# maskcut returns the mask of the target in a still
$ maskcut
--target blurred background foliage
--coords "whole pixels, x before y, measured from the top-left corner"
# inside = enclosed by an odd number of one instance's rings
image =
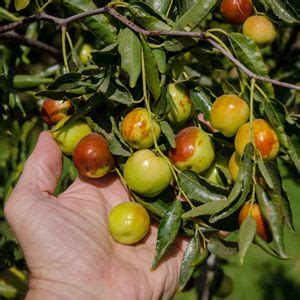
[[[41,131],[46,128],[40,117],[40,110],[43,99],[34,97],[35,92],[42,89],[60,73],[59,58],[54,58],[24,46],[3,42],[0,35],[0,298],[17,299],[22,299],[26,288],[26,266],[20,249],[4,218],[3,211],[4,204],[13,188],[21,173],[25,160],[31,152]],[[299,178],[290,178],[287,172],[284,183],[291,200],[294,217],[296,233],[286,232],[287,253],[293,258],[288,261],[278,261],[262,252],[259,248],[252,245],[243,265],[239,264],[238,257],[226,259],[223,264],[225,273],[231,276],[234,280],[234,293],[228,298],[233,300],[272,299],[278,300],[293,299],[300,299],[300,241],[299,237],[300,227],[300,196]],[[270,47],[264,49],[264,56],[268,65],[270,77],[276,79],[295,82],[300,82],[300,46],[299,25],[293,27],[283,26],[278,26],[280,38]],[[225,68],[227,62],[224,58],[214,57],[210,66],[202,58],[203,53],[192,52],[194,59],[190,59],[180,53],[173,57],[173,71],[175,75],[183,70],[190,75],[201,72],[203,83],[208,84],[215,80],[220,84],[235,80],[235,75],[231,67]],[[61,49],[61,37],[58,28],[48,23],[34,23],[27,27],[21,28],[19,32],[33,39],[38,39],[58,49]],[[290,112],[299,115],[300,99],[300,93],[286,89],[277,88],[276,92],[277,96],[286,106]],[[92,34],[78,24],[72,25],[69,32],[72,37],[76,37],[75,51],[79,49],[83,43],[91,43],[97,49],[99,45]],[[20,15],[14,8],[13,2],[6,0],[0,0],[0,25],[17,20]],[[77,176],[71,161],[65,157],[63,173],[56,192],[61,192]],[[66,10],[54,5],[50,5],[48,12],[59,17],[64,17],[69,14]],[[219,20],[217,11],[216,16],[211,22],[210,27],[219,27],[230,31],[232,26]],[[174,299],[197,299],[196,289],[176,295]],[[29,16],[35,9],[35,3],[28,6],[21,14]],[[294,0],[289,2],[300,11],[300,0]],[[93,1],[99,6],[105,5],[109,1]],[[296,142],[298,153],[300,152],[300,133]],[[257,7],[261,6],[263,1],[256,1]],[[213,91],[218,95],[218,90]],[[270,13],[270,17],[276,18]]]

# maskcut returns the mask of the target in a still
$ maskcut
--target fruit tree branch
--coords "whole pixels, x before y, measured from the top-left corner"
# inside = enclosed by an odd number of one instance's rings
[[[258,81],[262,81],[271,83],[271,84],[300,91],[300,86],[280,81],[266,77],[257,75],[249,69],[237,59],[230,53],[226,51],[223,47],[216,42],[210,38],[206,36],[204,32],[173,31],[150,31],[142,28],[130,21],[125,17],[121,15],[114,9],[106,6],[92,11],[83,12],[72,16],[67,18],[59,18],[48,14],[43,12],[34,14],[34,15],[24,18],[20,21],[13,22],[0,27],[0,35],[7,32],[18,28],[38,20],[42,20],[53,23],[59,26],[67,26],[68,24],[91,16],[105,13],[110,15],[134,31],[141,34],[145,36],[173,36],[191,37],[200,39],[204,39],[220,52],[243,72],[250,77]]]
[[[44,53],[54,58],[59,59],[61,58],[61,53],[55,48],[43,42],[37,40],[33,40],[21,35],[14,32],[6,32],[8,33],[1,34],[0,37],[0,41],[2,40],[6,42],[13,43],[15,43],[27,46],[36,50]]]

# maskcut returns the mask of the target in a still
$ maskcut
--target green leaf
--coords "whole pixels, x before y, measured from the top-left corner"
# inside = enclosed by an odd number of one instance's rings
[[[282,260],[286,260],[288,258],[286,257],[281,257],[278,253],[278,252],[271,248],[269,244],[265,241],[258,235],[256,235],[254,241],[255,244],[257,245],[268,254],[278,259]]]
[[[131,88],[135,87],[137,81],[140,75],[141,71],[141,46],[140,42],[138,38],[133,31],[128,28],[124,28],[126,29],[121,30],[118,36],[118,44],[119,42],[118,50],[121,56],[121,68],[126,71],[129,76],[130,80],[130,86]]]
[[[276,206],[269,198],[267,194],[259,184],[257,184],[256,187],[256,193],[259,204],[263,214],[267,221],[269,225],[272,235],[274,242],[274,244],[279,254],[282,258],[287,258],[287,256],[284,249],[283,232],[283,222],[277,207]]]
[[[111,24],[110,20],[107,16],[103,14],[99,14],[94,16],[88,17],[81,20],[82,23],[94,34],[98,37],[100,41],[107,45],[113,44],[116,40],[117,36],[116,35],[117,32],[116,27]],[[89,11],[96,10],[97,8],[93,2],[89,0],[57,0],[57,2],[61,4],[64,8],[67,11],[73,15]]]
[[[250,215],[248,215],[248,216],[244,222],[242,223],[240,227],[238,236],[239,240],[239,254],[240,262],[243,263],[244,258],[248,249],[255,237],[256,233],[256,222],[254,218]]]
[[[147,83],[148,87],[152,94],[156,101],[159,97],[161,93],[160,80],[155,57],[153,53],[146,40],[141,36],[141,39],[143,51],[145,70]]]
[[[75,73],[67,73],[60,76],[55,79],[52,83],[48,85],[48,89],[50,90],[54,90],[61,89],[59,90],[68,89],[72,87],[81,80],[81,73],[77,73],[73,72]]]
[[[167,121],[161,121],[160,124],[161,129],[163,133],[167,139],[169,143],[172,148],[176,148],[175,136],[172,128]]]
[[[175,200],[173,204],[170,207],[168,211],[164,214],[162,218],[158,229],[158,233],[155,254],[152,264],[152,269],[154,269],[157,265],[169,247],[174,241],[178,232],[180,225],[181,221],[182,209],[181,201]]]
[[[220,200],[218,201],[208,202],[200,206],[193,208],[190,210],[184,213],[183,212],[182,218],[189,218],[196,217],[202,215],[211,215],[216,213],[224,209],[227,205],[227,201],[225,200]]]
[[[226,257],[231,256],[237,253],[238,251],[238,247],[237,243],[223,240],[224,239],[216,238],[210,238],[207,247],[210,252],[218,256],[222,257]]]
[[[262,76],[268,76],[268,70],[266,64],[265,64],[260,50],[253,40],[246,36],[240,33],[230,33],[228,36],[236,57],[241,62],[249,69],[256,74]],[[271,97],[274,97],[274,90],[271,84],[265,82],[260,84],[265,92]]]
[[[225,197],[225,196],[220,194],[214,193],[212,192],[202,184],[200,183],[200,179],[198,175],[194,172],[193,171],[185,170],[186,171],[181,171],[178,175],[178,185],[181,190],[186,194],[189,199],[197,201],[203,203],[214,201],[219,201],[226,198]]]
[[[273,12],[276,16],[282,20],[283,20],[288,23],[299,23],[299,18],[296,11],[294,9],[287,0],[265,0],[265,2],[268,6]]]
[[[15,9],[18,11],[19,11],[25,8],[30,4],[30,0],[14,0]]]
[[[266,183],[269,187],[270,189],[274,189],[274,184],[272,180],[271,174],[269,174],[269,171],[266,166],[265,163],[261,157],[259,157],[257,161],[257,163],[259,170],[263,176],[264,180],[265,178]]]
[[[174,27],[175,30],[186,30],[190,31],[194,29],[198,24],[205,20],[208,15],[212,10],[215,5],[216,5],[218,1],[216,0],[198,0],[184,15],[179,18]]]
[[[253,162],[252,159],[254,153],[254,149],[253,145],[249,143],[246,147],[244,153],[239,169],[239,173],[236,181],[227,199],[227,206],[222,210],[211,216],[209,220],[213,223],[217,221],[227,217],[239,209],[243,204],[247,198],[248,194],[249,194],[252,181]]]
[[[165,15],[167,12],[170,6],[171,4],[172,6],[172,1],[170,0],[146,0],[145,2],[149,5],[154,9],[159,12]]]
[[[178,291],[181,291],[185,286],[191,277],[195,269],[195,262],[197,262],[199,258],[200,254],[200,241],[198,235],[195,235],[190,241],[187,246],[185,250],[183,258],[181,262],[180,270],[178,287]]]
[[[202,112],[204,115],[205,119],[209,121],[209,116],[212,105],[212,101],[211,103],[212,98],[206,93],[205,89],[199,86],[190,91],[190,96],[191,100],[193,103],[194,107],[197,112]]]
[[[160,49],[153,49],[152,51],[155,57],[157,64],[158,69],[161,74],[165,74],[167,70],[166,56],[166,52],[164,50]]]

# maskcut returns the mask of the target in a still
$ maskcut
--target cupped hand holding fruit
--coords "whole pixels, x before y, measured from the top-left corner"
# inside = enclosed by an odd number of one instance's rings
[[[43,132],[40,137],[35,149],[25,165],[23,173],[5,208],[5,214],[15,233],[22,247],[31,274],[30,287],[27,297],[31,299],[53,298],[66,299],[129,299],[170,299],[176,289],[180,263],[183,254],[182,250],[184,241],[178,241],[164,261],[156,270],[150,271],[155,248],[157,229],[152,225],[150,231],[141,243],[137,243],[134,247],[120,244],[114,241],[108,231],[108,216],[113,207],[124,201],[130,201],[127,192],[118,179],[111,174],[99,179],[78,179],[64,192],[57,197],[53,196],[61,171],[62,163],[62,153],[48,132]]]

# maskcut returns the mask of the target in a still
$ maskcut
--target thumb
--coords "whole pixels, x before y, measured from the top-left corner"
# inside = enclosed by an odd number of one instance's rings
[[[15,190],[20,190],[28,192],[47,192],[51,194],[55,191],[59,178],[61,174],[62,166],[62,154],[58,146],[54,140],[49,132],[45,131],[40,134],[40,135],[37,143],[32,153],[29,157],[25,164],[23,171]]]

